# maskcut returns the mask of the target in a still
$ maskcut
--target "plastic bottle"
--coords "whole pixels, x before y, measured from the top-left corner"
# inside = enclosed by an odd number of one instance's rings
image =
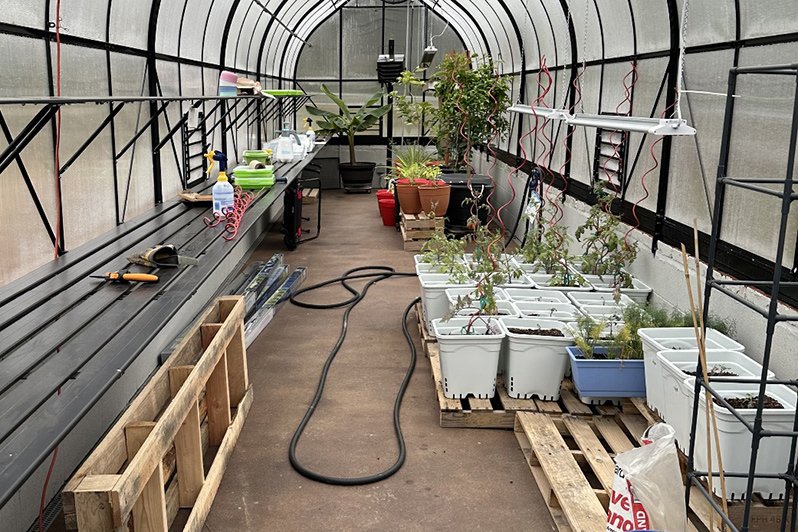
[[[315,148],[316,134],[312,127],[313,122],[311,118],[306,118],[305,120],[308,128],[306,134],[307,146],[307,150],[310,154]]]
[[[235,203],[234,190],[226,175],[227,162],[227,158],[224,153],[217,151],[212,151],[205,155],[211,162],[207,172],[210,173],[215,161],[219,161],[220,169],[216,184],[212,187],[212,202],[214,214],[218,214],[223,217],[233,210]]]
[[[287,163],[294,161],[294,140],[291,135],[288,122],[285,122],[281,135],[277,142],[276,159],[278,162]]]

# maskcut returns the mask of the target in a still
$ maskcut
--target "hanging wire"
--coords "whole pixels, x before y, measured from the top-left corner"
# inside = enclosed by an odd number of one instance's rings
[[[677,92],[675,106],[676,117],[681,120],[682,116],[680,104],[681,94],[683,87],[683,83],[685,64],[685,58],[686,36],[688,20],[689,4],[689,0],[684,0],[683,4],[680,37],[679,64],[677,75]]]

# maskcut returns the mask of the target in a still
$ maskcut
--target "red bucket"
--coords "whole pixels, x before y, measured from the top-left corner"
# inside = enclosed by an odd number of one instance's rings
[[[388,198],[384,199],[379,199],[379,207],[383,222],[384,226],[395,226],[395,202],[393,198]]]
[[[389,199],[393,200],[394,197],[392,192],[386,189],[381,189],[376,192],[376,195],[378,200],[385,199]]]

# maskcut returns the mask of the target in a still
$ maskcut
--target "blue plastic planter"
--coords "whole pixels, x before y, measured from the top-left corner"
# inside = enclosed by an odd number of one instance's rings
[[[582,350],[574,346],[567,346],[567,350],[571,361],[572,379],[575,387],[582,397],[599,397],[603,398],[626,397],[645,397],[646,393],[644,365],[644,360],[605,360],[578,358],[582,356]],[[596,348],[596,352],[601,353],[604,348]]]

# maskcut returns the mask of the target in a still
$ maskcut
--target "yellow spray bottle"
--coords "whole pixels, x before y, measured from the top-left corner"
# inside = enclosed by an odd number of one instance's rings
[[[212,151],[204,155],[209,160],[210,164],[206,173],[210,173],[216,161],[219,162],[220,169],[216,184],[212,187],[212,196],[213,210],[214,214],[218,213],[221,216],[225,216],[233,210],[235,202],[234,197],[234,190],[226,175],[227,163],[227,158],[225,154],[219,151]]]

